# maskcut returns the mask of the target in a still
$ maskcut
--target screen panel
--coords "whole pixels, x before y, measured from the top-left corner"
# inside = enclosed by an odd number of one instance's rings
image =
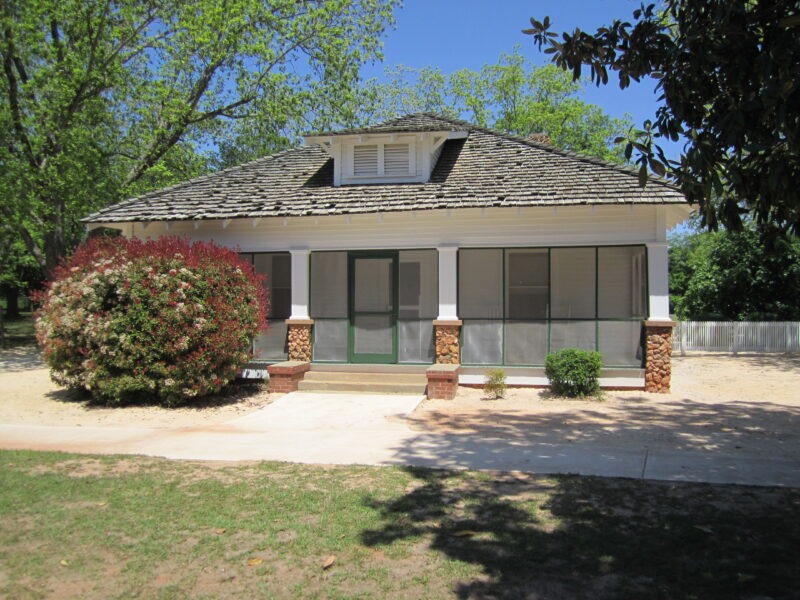
[[[504,332],[505,354],[505,364],[514,365],[543,365],[548,349],[548,326],[546,321],[525,322],[519,321],[507,321]]]
[[[311,254],[310,279],[310,316],[315,319],[320,318],[348,318],[347,299],[347,252],[316,252]]]
[[[643,247],[599,247],[598,252],[598,317],[603,318],[644,318],[645,294],[645,279],[643,271],[645,251]]]
[[[312,347],[314,361],[329,361],[346,362],[348,358],[347,354],[348,338],[348,321],[344,319],[317,319],[313,325],[314,341]]]
[[[470,318],[488,319],[503,318],[503,251],[499,249],[466,249],[459,251],[458,265],[459,283],[459,306],[458,313],[461,318]]]
[[[590,321],[551,321],[550,350],[552,352],[567,348],[577,348],[591,351],[596,349],[596,321],[592,320]]]
[[[641,342],[642,326],[641,321],[601,321],[598,325],[598,338],[599,350],[602,354],[604,364],[614,366],[642,366],[642,346]]]
[[[434,329],[431,319],[422,320],[399,320],[398,325],[398,361],[402,363],[429,363],[435,360],[434,346]]]
[[[551,252],[551,318],[596,318],[595,304],[595,248],[553,248]]]
[[[466,364],[481,364],[498,365],[503,363],[503,320],[470,320],[463,322],[462,329],[463,333],[462,362]]]

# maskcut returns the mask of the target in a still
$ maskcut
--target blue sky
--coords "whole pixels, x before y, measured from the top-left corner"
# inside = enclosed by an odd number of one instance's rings
[[[533,46],[532,38],[521,33],[522,29],[528,27],[530,16],[539,19],[549,15],[555,32],[571,31],[578,27],[591,32],[617,18],[632,20],[632,13],[642,3],[638,0],[405,0],[405,6],[396,12],[397,28],[387,33],[384,42],[385,63],[365,67],[361,72],[365,78],[376,77],[381,80],[385,65],[403,64],[414,67],[435,66],[448,73],[462,68],[478,69],[486,63],[495,63],[502,52],[511,52],[515,45],[522,45],[522,54],[535,64],[544,64],[549,57]],[[638,127],[647,118],[653,118],[658,104],[652,79],[621,90],[612,74],[608,85],[599,88],[588,84],[582,99],[600,106],[609,114],[617,118],[629,113]],[[676,158],[681,150],[678,144],[664,145],[670,158]]]

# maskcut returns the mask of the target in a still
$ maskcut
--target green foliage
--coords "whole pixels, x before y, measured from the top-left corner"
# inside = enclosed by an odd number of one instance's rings
[[[496,399],[504,397],[507,388],[506,381],[506,373],[504,369],[496,368],[494,369],[488,369],[486,372],[486,381],[483,388],[484,392],[491,395]]]
[[[614,146],[613,140],[627,131],[631,124],[630,119],[615,119],[604,113],[599,107],[585,102],[579,98],[583,86],[553,65],[538,68],[526,62],[518,50],[510,54],[502,54],[496,65],[486,65],[479,70],[464,69],[448,74],[435,67],[416,69],[401,65],[386,70],[388,83],[380,84],[373,80],[368,83],[365,101],[367,120],[380,121],[413,112],[428,111],[465,119],[521,136],[545,132],[555,146],[618,161],[622,160],[621,148]]]
[[[680,319],[691,320],[800,320],[800,240],[791,235],[775,241],[772,250],[767,252],[757,231],[749,227],[740,232],[720,232],[695,234],[674,240],[670,251],[671,291],[675,312]]]
[[[579,78],[585,65],[597,85],[608,83],[610,73],[617,72],[621,88],[647,77],[655,78],[663,103],[652,122],[646,121],[642,130],[631,132],[626,149],[627,157],[636,149],[641,179],[646,182],[648,167],[660,175],[667,170],[689,200],[700,205],[704,225],[715,230],[720,223],[733,232],[743,229],[742,212],[748,212],[757,224],[800,233],[800,198],[795,190],[800,177],[800,86],[797,75],[800,58],[800,10],[796,1],[667,0],[657,6],[653,3],[634,12],[633,24],[618,20],[592,34],[577,30],[558,39],[547,17],[541,22],[531,18],[532,27],[523,32],[534,36],[535,44],[553,56],[554,63]],[[682,137],[688,141],[679,162],[669,163],[657,143],[659,139],[677,140]]]
[[[0,75],[0,216],[14,228],[48,277],[66,252],[80,240],[79,218],[107,203],[207,171],[217,160],[204,149],[234,144],[253,130],[252,123],[261,122],[259,131],[273,148],[315,119],[334,120],[357,82],[360,65],[380,55],[381,33],[393,23],[392,12],[397,0],[231,0],[86,2],[82,0],[30,0],[4,3],[0,18],[0,52],[5,66]]]
[[[567,348],[547,355],[545,362],[545,373],[550,382],[553,393],[562,396],[581,398],[598,394],[600,390],[599,385],[599,377],[602,366],[602,358],[600,353],[596,351],[587,351],[575,348]]]
[[[208,243],[193,243],[173,237],[144,242],[120,237],[97,237],[80,247],[65,266],[56,269],[56,279],[40,296],[41,307],[36,316],[36,334],[54,381],[69,388],[88,391],[97,402],[112,405],[138,401],[154,401],[164,405],[182,404],[221,389],[251,357],[251,340],[264,326],[267,303],[264,287],[250,265],[234,252]]]

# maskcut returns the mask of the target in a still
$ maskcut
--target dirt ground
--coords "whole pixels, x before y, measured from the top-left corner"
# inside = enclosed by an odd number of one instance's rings
[[[426,400],[412,417],[413,427],[422,430],[432,430],[530,440],[538,438],[543,442],[594,442],[620,445],[668,447],[683,450],[715,451],[765,456],[800,457],[800,355],[750,355],[695,354],[673,357],[672,394],[655,394],[633,391],[606,391],[601,401],[554,398],[547,390],[509,389],[504,399],[492,400],[480,389],[460,388],[454,401]]]
[[[750,355],[696,354],[673,358],[673,389],[671,394],[650,394],[636,391],[606,392],[602,401],[557,399],[546,390],[510,389],[503,400],[491,400],[479,389],[461,388],[454,401],[426,400],[406,421],[420,431],[442,431],[530,441],[538,439],[544,443],[593,442],[623,446],[654,446],[678,449],[800,458],[800,355]],[[0,423],[81,426],[191,427],[221,423],[256,410],[274,400],[259,386],[243,386],[195,407],[168,409],[152,406],[113,408],[94,407],[52,384],[34,349],[25,347],[0,351]]]
[[[228,390],[222,395],[205,399],[202,404],[190,407],[164,408],[157,406],[132,406],[113,408],[93,406],[50,381],[49,370],[43,367],[36,349],[27,345],[0,351],[0,423],[57,426],[107,426],[126,427],[131,426],[161,428],[203,426],[222,423],[257,410],[273,400],[262,385],[243,385]]]

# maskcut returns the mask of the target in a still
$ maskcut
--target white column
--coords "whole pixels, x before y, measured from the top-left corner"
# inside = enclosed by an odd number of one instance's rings
[[[647,243],[648,273],[649,297],[649,311],[648,320],[655,321],[670,321],[669,302],[668,257],[668,244],[665,242]]]
[[[291,299],[292,303],[291,320],[309,320],[309,261],[310,253],[308,249],[291,249]]]
[[[458,273],[457,275],[457,256],[458,246],[438,246],[439,288],[439,313],[437,320],[443,321],[448,320],[458,320],[457,307]]]

